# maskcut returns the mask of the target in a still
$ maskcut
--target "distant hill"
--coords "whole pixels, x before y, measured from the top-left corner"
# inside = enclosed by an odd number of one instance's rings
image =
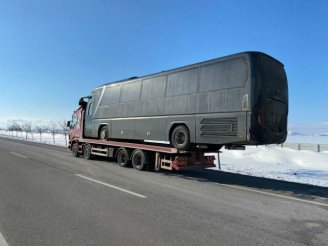
[[[288,131],[288,135],[291,136],[306,136],[306,134],[300,132],[292,131]]]

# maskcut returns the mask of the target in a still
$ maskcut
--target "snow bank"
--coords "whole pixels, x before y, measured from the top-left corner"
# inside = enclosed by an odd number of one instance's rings
[[[52,134],[48,133],[42,133],[41,137],[40,139],[40,134],[36,133],[31,133],[27,135],[27,140],[24,132],[17,132],[17,135],[15,131],[13,134],[5,130],[0,130],[0,136],[29,141],[45,143],[46,144],[51,144],[61,146],[67,146],[68,140],[68,135],[66,138],[67,141],[65,141],[65,137],[64,135],[59,133],[57,134],[55,134],[55,138],[53,141],[53,137]]]
[[[324,186],[328,187],[328,152],[317,153],[317,152],[301,150],[295,150],[273,146],[264,147],[263,145],[258,147],[247,147],[245,151],[235,150],[227,150],[223,149],[220,155],[221,170],[229,172],[276,179],[302,183]]]

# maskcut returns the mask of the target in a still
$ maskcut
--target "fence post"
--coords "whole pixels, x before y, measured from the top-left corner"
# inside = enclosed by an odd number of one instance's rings
[[[301,144],[299,142],[298,146],[298,150],[301,150]]]
[[[320,152],[320,144],[318,144],[317,147],[317,152]]]
[[[217,154],[218,158],[218,169],[221,170],[221,166],[220,155],[221,152],[219,150]]]

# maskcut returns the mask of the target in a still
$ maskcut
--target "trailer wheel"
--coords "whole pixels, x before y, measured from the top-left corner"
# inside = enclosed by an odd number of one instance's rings
[[[129,165],[129,155],[128,151],[124,148],[120,149],[117,155],[117,163],[122,167],[128,167]]]
[[[108,130],[107,126],[103,126],[100,130],[99,135],[99,139],[102,140],[107,140],[108,138]]]
[[[132,153],[132,157],[131,158],[132,164],[135,169],[139,171],[145,170],[147,166],[147,157],[144,151],[137,149]]]
[[[91,145],[89,144],[85,144],[83,148],[83,152],[84,158],[89,160],[92,159],[91,150]]]
[[[176,148],[180,150],[188,150],[188,149],[190,146],[190,136],[189,131],[187,127],[183,125],[179,125],[173,129],[171,136],[171,144]]]
[[[71,150],[74,157],[79,157],[78,147],[78,143],[76,142],[75,141],[72,145]]]

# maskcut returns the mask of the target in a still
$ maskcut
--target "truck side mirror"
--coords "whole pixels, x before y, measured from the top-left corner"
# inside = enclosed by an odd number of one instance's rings
[[[71,125],[71,121],[67,121],[67,127],[70,127]]]

